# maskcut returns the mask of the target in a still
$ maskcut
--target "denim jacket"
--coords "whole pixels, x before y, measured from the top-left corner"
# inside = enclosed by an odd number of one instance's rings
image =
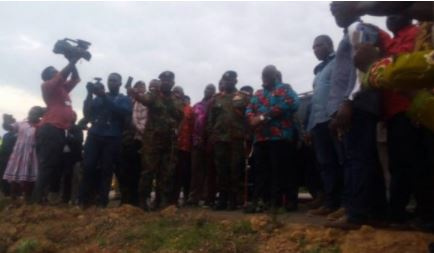
[[[306,131],[311,131],[317,124],[325,122],[331,118],[327,112],[327,104],[329,96],[331,81],[332,72],[334,68],[335,64],[335,54],[332,54],[315,68],[315,78],[313,84],[313,94],[312,98],[309,118]]]

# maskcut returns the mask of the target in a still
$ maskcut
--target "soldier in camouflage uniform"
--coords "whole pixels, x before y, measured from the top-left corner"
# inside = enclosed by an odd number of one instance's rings
[[[214,144],[214,152],[215,164],[217,172],[217,192],[219,192],[219,197],[216,202],[215,210],[235,209],[237,201],[237,194],[242,188],[241,181],[241,168],[244,168],[245,158],[244,146],[245,144],[245,134],[247,130],[247,126],[244,115],[245,109],[249,101],[246,94],[238,91],[235,87],[237,80],[237,73],[233,71],[227,71],[222,78],[222,86],[223,92],[216,94],[211,101],[209,107],[209,112],[207,120],[207,130],[211,140]]]
[[[176,161],[177,130],[183,117],[183,101],[175,97],[172,91],[174,84],[174,73],[169,71],[165,71],[158,76],[161,81],[160,91],[153,91],[140,96],[132,89],[130,91],[136,99],[144,105],[148,107],[148,118],[146,127],[143,136],[142,159],[142,165],[143,165],[139,188],[140,202],[141,207],[147,210],[148,206],[146,201],[150,194],[152,187],[152,182],[155,177],[156,181],[156,193],[155,208],[163,208],[170,204],[174,204],[176,200],[174,200],[172,196],[174,181],[174,172]]]

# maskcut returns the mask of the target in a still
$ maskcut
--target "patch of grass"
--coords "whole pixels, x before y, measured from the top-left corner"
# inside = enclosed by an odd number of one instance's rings
[[[336,245],[326,246],[316,245],[312,247],[309,247],[309,249],[303,249],[302,253],[339,253],[341,252],[339,247]]]
[[[29,240],[22,240],[17,247],[15,253],[28,253],[35,252],[38,246],[38,242],[37,241],[32,239],[27,239]]]
[[[169,242],[169,248],[176,250],[187,251],[197,249],[202,247],[206,247],[206,244],[211,244],[211,240],[218,240],[222,237],[221,232],[216,224],[205,223],[199,226],[195,225],[196,226],[187,226],[183,228],[179,231],[179,235],[173,240]]]
[[[107,241],[103,238],[101,237],[97,239],[98,246],[101,247],[106,247],[107,245]]]
[[[163,219],[145,225],[140,233],[145,235],[142,241],[143,243],[142,252],[150,252],[162,249],[167,249],[185,251],[195,250],[199,248],[208,241],[218,238],[218,228],[213,224],[206,223],[198,225],[198,223],[192,222],[182,222],[178,220],[170,219]]]
[[[300,236],[302,237],[297,238],[297,243],[300,248],[304,249],[308,243],[308,241],[304,236]]]
[[[243,220],[242,221],[236,222],[236,223],[232,225],[232,229],[235,234],[252,234],[257,233],[252,229],[250,221]]]
[[[0,212],[4,210],[6,208],[10,201],[7,199],[1,196],[0,197]]]
[[[228,226],[223,225],[217,222],[213,222],[205,220],[185,220],[173,218],[160,218],[146,223],[139,227],[125,233],[122,240],[131,244],[140,244],[141,252],[153,252],[161,250],[165,251],[186,252],[196,252],[200,251],[207,252],[222,252],[233,251],[234,248],[238,252],[255,252],[256,242],[256,233],[251,227],[249,221],[240,221]]]
[[[317,246],[314,247],[307,250],[303,251],[303,253],[321,253],[321,249]]]
[[[340,247],[337,245],[332,245],[334,246],[330,246],[327,250],[328,250],[327,253],[341,253]]]
[[[128,230],[130,231],[126,231],[123,236],[122,240],[127,242],[131,242],[135,240],[140,238],[140,235],[134,230]]]
[[[334,244],[330,245],[327,244],[325,245],[321,243],[313,243],[308,240],[304,235],[301,235],[301,236],[295,239],[295,241],[297,244],[300,252],[305,253],[339,253],[341,252],[339,246]]]

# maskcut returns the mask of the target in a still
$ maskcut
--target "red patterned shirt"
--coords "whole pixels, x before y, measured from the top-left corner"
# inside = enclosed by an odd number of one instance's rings
[[[386,43],[386,51],[389,56],[400,55],[398,54],[412,52],[414,48],[415,44],[415,40],[417,35],[420,30],[416,25],[410,25],[400,30],[393,39]],[[384,115],[386,119],[393,117],[396,113],[404,112],[408,110],[410,103],[409,99],[399,94],[398,92],[389,90],[385,90],[383,93],[383,97]]]

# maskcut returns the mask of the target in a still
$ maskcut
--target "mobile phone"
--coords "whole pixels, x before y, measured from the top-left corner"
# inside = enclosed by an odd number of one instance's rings
[[[125,85],[125,88],[128,89],[132,87],[133,77],[129,76]]]

